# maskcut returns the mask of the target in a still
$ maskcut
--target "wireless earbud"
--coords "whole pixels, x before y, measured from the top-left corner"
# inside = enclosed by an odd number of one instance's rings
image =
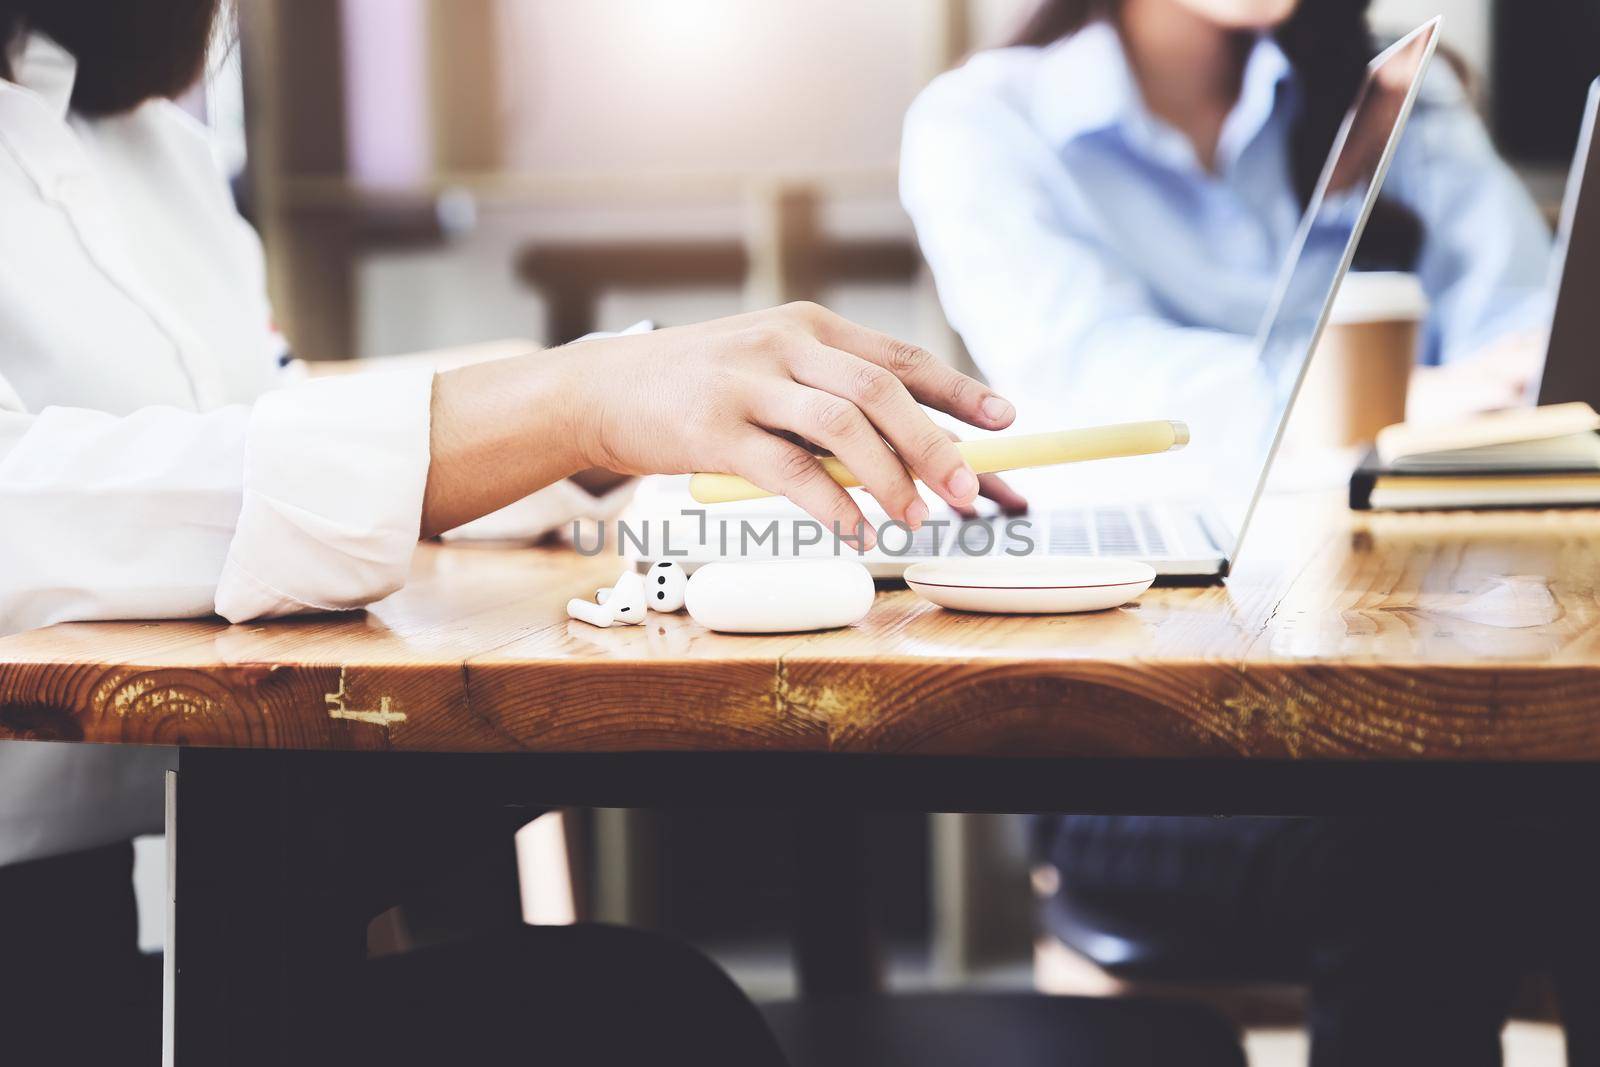
[[[683,608],[688,576],[682,567],[676,563],[664,561],[653,564],[643,577],[647,607],[651,610],[666,613],[677,612]],[[601,605],[605,605],[612,594],[612,589],[608,587],[596,590],[596,601]]]
[[[610,611],[602,604],[598,604],[577,598],[568,601],[567,612],[570,618],[588,623],[598,627],[610,627],[613,621]]]
[[[606,595],[597,603],[575,598],[568,601],[567,612],[571,618],[601,627],[607,627],[618,624],[628,625],[642,623],[646,615],[646,599],[643,577],[630,569],[623,573],[609,590],[602,590]]]
[[[652,610],[663,612],[675,612],[683,608],[688,575],[678,563],[664,561],[653,564],[645,575],[645,587],[647,603]]]

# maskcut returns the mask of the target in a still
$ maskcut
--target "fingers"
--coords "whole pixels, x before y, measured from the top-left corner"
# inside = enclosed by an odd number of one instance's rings
[[[823,308],[806,305],[805,312],[817,336],[825,344],[858,356],[894,373],[917,400],[981,428],[1000,429],[1010,425],[1016,415],[1013,406],[979,381],[948,366],[923,349],[850,321]]]
[[[1009,517],[1024,515],[1028,509],[1027,501],[998,475],[988,474],[979,476],[980,496],[993,502],[999,506],[1003,514]],[[953,508],[962,519],[975,519],[980,515],[975,505],[966,505]]]
[[[998,475],[987,474],[979,477],[980,495],[996,504],[1006,516],[1017,516],[1026,514],[1029,506],[1027,500]]]
[[[979,496],[996,503],[1006,516],[1018,516],[1028,513],[1028,504],[1025,498],[998,474],[985,474],[978,477]],[[963,519],[973,519],[978,517],[978,510],[971,504],[953,506],[954,511]],[[947,431],[951,441],[960,440],[954,433]]]
[[[953,506],[969,504],[978,494],[978,480],[960,454],[948,432],[937,426],[917,403],[904,383],[889,370],[823,344],[795,354],[789,367],[796,381],[844,401],[871,421],[869,429],[892,445],[897,465],[907,468]],[[906,510],[920,503],[909,481],[884,486],[896,496],[885,499],[865,472],[829,442],[822,442],[836,452],[886,508],[914,526],[921,522],[913,523]]]
[[[799,446],[752,426],[749,431],[732,444],[733,472],[771,492],[785,496],[829,529],[848,539],[860,535],[863,549],[872,547],[876,540],[872,528],[848,493],[828,475],[816,457]]]
[[[764,393],[755,400],[751,415],[760,425],[776,430],[791,431],[829,450],[847,467],[890,514],[915,527],[926,517],[926,509],[904,464],[858,406],[839,392],[794,383]],[[868,366],[859,360],[852,361],[859,366]]]

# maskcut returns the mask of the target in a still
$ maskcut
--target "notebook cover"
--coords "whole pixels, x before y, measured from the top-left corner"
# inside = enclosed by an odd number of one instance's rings
[[[1371,510],[1371,496],[1379,478],[1394,479],[1480,479],[1502,483],[1537,477],[1568,476],[1592,479],[1600,492],[1600,472],[1591,466],[1550,466],[1532,467],[1511,471],[1505,469],[1463,466],[1435,467],[1424,470],[1399,470],[1385,466],[1374,449],[1370,449],[1352,474],[1349,485],[1349,506],[1354,510]],[[1493,504],[1476,505],[1456,502],[1441,507],[1460,510],[1475,507],[1507,507]],[[1568,504],[1553,504],[1549,506],[1583,506]],[[1519,504],[1512,507],[1528,507],[1537,505]]]

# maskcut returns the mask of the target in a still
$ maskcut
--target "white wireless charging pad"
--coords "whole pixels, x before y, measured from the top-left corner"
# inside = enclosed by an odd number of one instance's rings
[[[947,609],[970,612],[1016,614],[1043,614],[1099,611],[1123,605],[1145,592],[1157,575],[1151,566],[1137,561],[1102,558],[1056,558],[1039,560],[1016,558],[951,558],[918,563],[907,568],[904,577],[908,586],[920,596]]]

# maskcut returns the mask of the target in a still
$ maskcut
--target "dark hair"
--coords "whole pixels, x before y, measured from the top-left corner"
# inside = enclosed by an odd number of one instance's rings
[[[97,117],[124,112],[151,98],[176,96],[194,84],[202,74],[212,33],[223,0],[0,0],[0,77],[11,78],[7,54],[25,34],[36,31],[47,35],[76,58],[78,66],[71,103],[76,112]]]
[[[1293,67],[1301,87],[1301,105],[1290,136],[1291,180],[1302,205],[1308,203],[1344,116],[1362,82],[1368,62],[1379,51],[1366,21],[1370,0],[1302,0],[1295,11],[1273,35]],[[1408,207],[1382,197],[1375,206],[1357,254],[1356,266],[1361,269],[1413,269],[1424,235],[1420,219]],[[1119,0],[1043,0],[1009,43],[1020,46],[1046,46],[1081,29],[1094,20],[1113,16]]]

